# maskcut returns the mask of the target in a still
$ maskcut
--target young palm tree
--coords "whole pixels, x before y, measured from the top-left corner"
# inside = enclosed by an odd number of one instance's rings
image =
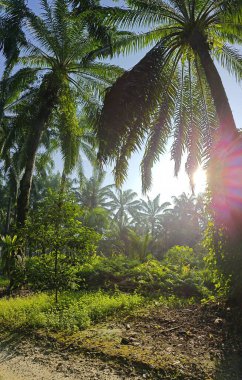
[[[165,202],[160,205],[160,195],[158,195],[152,200],[149,199],[149,197],[147,202],[142,199],[140,205],[140,209],[139,214],[143,217],[147,224],[152,237],[154,237],[156,228],[160,223],[162,215],[166,208],[171,205],[170,204],[169,202]]]
[[[77,18],[70,17],[68,5],[65,0],[55,0],[50,7],[47,0],[41,0],[42,12],[40,16],[34,14],[25,6],[25,26],[27,30],[28,39],[24,52],[22,49],[18,63],[36,72],[36,80],[37,91],[32,103],[25,111],[25,122],[29,129],[29,133],[26,143],[26,160],[25,171],[20,186],[20,194],[18,200],[18,207],[17,220],[19,225],[23,225],[27,214],[31,186],[36,154],[43,134],[50,125],[54,114],[59,118],[59,133],[61,142],[62,152],[65,158],[65,173],[69,172],[75,164],[78,156],[79,140],[83,131],[78,123],[77,116],[77,107],[81,107],[89,116],[89,120],[93,120],[93,116],[96,111],[94,104],[100,105],[101,94],[107,86],[111,84],[117,75],[121,73],[120,69],[96,62],[88,55],[93,51],[100,50],[100,43],[88,35],[85,19],[81,17]],[[18,118],[24,118],[22,113]]]
[[[190,176],[198,164],[211,156],[211,148],[213,148],[214,165],[213,174],[219,172],[225,178],[235,156],[241,154],[241,144],[231,110],[215,61],[232,74],[239,80],[242,78],[242,54],[235,48],[235,44],[241,45],[242,41],[241,25],[242,19],[242,1],[212,0],[171,0],[167,1],[157,0],[128,0],[129,9],[114,8],[107,12],[109,22],[116,23],[123,27],[143,26],[150,31],[137,37],[131,48],[135,48],[153,43],[154,47],[146,55],[132,70],[123,74],[106,94],[104,107],[100,117],[97,134],[100,140],[100,158],[105,161],[109,158],[116,159],[116,179],[118,183],[122,182],[125,176],[130,155],[136,149],[147,139],[145,153],[141,164],[144,192],[151,186],[151,167],[164,151],[168,137],[173,136],[172,157],[175,161],[175,174],[179,169],[182,155],[188,151],[186,169]],[[225,162],[224,167],[220,168],[221,162]],[[237,187],[242,184],[237,180]]]

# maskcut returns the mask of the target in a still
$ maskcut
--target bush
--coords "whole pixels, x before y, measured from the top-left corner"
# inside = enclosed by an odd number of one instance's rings
[[[52,290],[57,287],[59,291],[64,290],[72,289],[74,290],[77,286],[77,267],[70,262],[69,258],[63,254],[59,254],[57,262],[56,264],[56,258],[54,253],[50,253],[45,255],[37,256],[33,257],[26,260],[26,265],[25,270],[26,280],[31,289],[36,290]]]
[[[209,270],[205,265],[202,254],[196,254],[192,248],[180,246],[175,246],[168,251],[162,261],[152,258],[143,263],[135,259],[130,259],[123,255],[119,255],[106,258],[96,255],[87,258],[85,262],[72,266],[68,262],[65,256],[60,255],[59,266],[64,269],[58,271],[60,278],[57,282],[60,289],[66,289],[71,288],[71,284],[75,285],[77,289],[96,290],[101,289],[114,291],[118,287],[121,291],[132,292],[137,291],[141,294],[158,296],[160,295],[169,296],[174,295],[187,298],[194,297],[198,299],[211,296],[214,291],[214,285]],[[51,289],[53,284],[54,278],[53,259],[49,254],[41,258],[29,258],[27,265],[27,279],[32,288],[41,290],[46,289]]]
[[[103,258],[96,256],[94,260],[89,262],[79,267],[78,275],[87,289],[95,289],[99,288],[110,289],[114,289],[117,285],[121,291],[137,291],[143,294],[161,294],[169,296],[175,294],[182,297],[190,297],[203,298],[211,295],[214,288],[213,284],[209,276],[209,269],[206,268],[202,255],[197,255],[192,248],[179,246],[175,246],[169,250],[162,261],[154,259],[150,259],[143,263],[137,260],[130,259],[123,255],[114,256],[109,258]]]
[[[86,261],[88,257],[95,254],[100,235],[90,228],[83,226],[79,219],[82,215],[82,211],[70,194],[49,192],[48,196],[39,203],[37,209],[32,212],[27,219],[25,227],[19,231],[20,239],[27,249],[28,254],[31,258],[26,259],[26,266],[22,268],[24,273],[22,275],[26,282],[35,290],[50,290],[55,289],[56,293],[56,302],[58,297],[58,291],[76,288],[76,267]],[[17,276],[17,271],[15,274],[15,283]],[[21,274],[19,270],[18,278]]]

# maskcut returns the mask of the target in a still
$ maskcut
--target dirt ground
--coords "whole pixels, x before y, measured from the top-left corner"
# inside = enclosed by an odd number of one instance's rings
[[[86,353],[64,352],[59,348],[54,346],[53,343],[39,342],[29,338],[13,335],[2,338],[0,346],[0,380],[62,380],[66,379],[73,380],[92,380],[118,380],[131,379],[136,380],[145,378],[141,375],[136,375],[135,370],[132,366],[122,367],[113,361],[109,362],[105,362],[97,357],[91,357]]]
[[[108,321],[72,335],[64,334],[50,334],[40,331],[31,336],[5,333],[1,335],[0,352],[0,380],[61,380],[65,379],[74,380],[84,379],[88,380],[155,379],[242,380],[242,350],[241,323],[236,310],[221,305],[205,306],[190,306],[185,308],[171,309],[159,305],[131,316]]]

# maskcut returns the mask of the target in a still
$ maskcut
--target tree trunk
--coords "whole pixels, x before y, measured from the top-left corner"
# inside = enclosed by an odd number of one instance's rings
[[[12,201],[11,195],[9,198],[7,211],[6,220],[5,230],[5,234],[6,236],[9,232],[10,226],[11,213]]]
[[[222,249],[223,262],[221,267],[224,273],[231,278],[231,288],[230,299],[234,301],[241,306],[242,286],[241,287],[242,263],[242,237],[241,233],[242,221],[242,140],[236,127],[231,109],[219,74],[209,52],[209,45],[200,40],[194,49],[198,54],[214,100],[219,122],[219,126],[211,155],[208,179],[212,195],[212,205],[214,212],[216,227],[225,227],[227,238],[226,244]],[[216,250],[217,260],[220,253],[221,247]]]
[[[208,179],[212,194],[212,205],[214,210],[216,224],[225,226],[233,240],[241,239],[242,211],[242,141],[235,124],[233,116],[224,87],[217,69],[210,55],[208,44],[200,38],[193,47],[199,57],[204,70],[205,75],[210,88],[218,116],[219,124],[212,151],[208,174]]]
[[[227,138],[234,139],[238,137],[238,131],[236,127],[232,112],[229,103],[221,78],[217,69],[211,57],[208,43],[204,40],[204,36],[196,35],[191,43],[193,49],[198,55],[204,71],[207,81],[209,85],[212,97],[213,98],[218,117],[219,123],[218,136],[223,138],[227,134]]]
[[[19,227],[25,226],[24,225],[28,211],[32,181],[35,164],[36,155],[40,144],[42,135],[49,120],[58,98],[58,90],[59,84],[53,76],[49,74],[43,81],[33,107],[33,111],[36,115],[31,119],[30,124],[31,129],[28,136],[26,146],[26,158],[25,171],[22,179],[20,183],[20,189],[17,204],[17,223]]]

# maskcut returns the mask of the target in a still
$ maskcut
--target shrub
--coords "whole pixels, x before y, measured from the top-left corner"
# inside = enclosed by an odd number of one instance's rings
[[[55,289],[57,302],[58,291],[65,289],[73,289],[76,284],[76,267],[82,263],[90,256],[95,254],[100,235],[95,231],[83,226],[79,219],[81,217],[82,211],[70,194],[57,194],[53,192],[49,192],[48,196],[38,204],[37,209],[32,212],[27,220],[25,228],[20,231],[21,237],[27,249],[28,254],[33,257],[27,260],[26,271],[26,281],[35,289]]]
[[[205,267],[203,256],[195,253],[192,248],[179,246],[175,246],[169,250],[162,261],[154,259],[150,259],[143,263],[137,260],[132,260],[122,255],[115,256],[108,258],[101,258],[97,256],[94,261],[79,267],[78,275],[82,280],[86,287],[95,289],[99,288],[114,289],[117,285],[121,291],[138,291],[143,294],[163,294],[168,296],[175,294],[184,297],[192,297],[203,298],[211,295],[214,287],[209,275],[209,269]]]
[[[37,256],[33,257],[26,260],[26,269],[25,267],[26,280],[31,289],[36,290],[52,290],[57,287],[59,291],[71,289],[75,289],[77,286],[77,267],[70,262],[69,258],[63,254],[59,254],[57,262],[56,264],[56,258],[54,253],[50,253],[45,255]]]
[[[209,269],[205,265],[202,254],[196,254],[192,248],[179,246],[175,246],[169,250],[162,261],[152,258],[142,263],[138,260],[134,259],[130,259],[123,255],[114,256],[107,258],[96,255],[87,258],[86,261],[75,266],[68,266],[68,260],[60,255],[60,266],[65,269],[59,271],[61,280],[57,283],[61,290],[71,288],[72,278],[74,285],[79,289],[94,290],[102,289],[107,290],[113,290],[117,287],[122,291],[131,292],[138,291],[140,294],[157,296],[162,295],[169,296],[174,295],[187,298],[191,297],[202,298],[212,296],[214,289],[214,285],[210,275]],[[32,287],[36,289],[51,289],[53,280],[53,257],[52,260],[49,254],[41,258],[30,258],[27,266],[28,280]]]

